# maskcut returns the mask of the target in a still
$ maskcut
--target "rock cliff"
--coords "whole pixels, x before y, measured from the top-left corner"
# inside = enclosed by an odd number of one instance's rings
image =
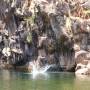
[[[85,70],[87,66],[87,71],[89,70],[90,50],[90,9],[89,0],[1,0],[0,3],[0,57],[1,67],[3,62],[4,65],[8,64],[14,66],[15,68],[21,66],[30,67],[29,62],[35,61],[40,67],[45,65],[46,64],[54,64],[55,66],[56,67],[50,69],[50,70],[57,71],[63,70],[68,71],[72,71],[76,70],[76,72],[81,69],[82,69],[80,65],[80,68],[79,65],[84,64],[86,65]]]

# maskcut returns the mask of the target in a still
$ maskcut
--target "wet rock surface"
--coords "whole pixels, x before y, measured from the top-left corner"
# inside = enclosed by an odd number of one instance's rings
[[[79,72],[78,70],[82,69],[82,65],[86,64],[85,65],[85,75],[87,71],[89,74],[89,70],[90,50],[90,13],[89,8],[90,10],[89,0],[11,0],[13,1],[7,0],[4,0],[0,1],[0,51],[0,59],[1,65],[2,67],[2,63],[12,65],[13,68],[23,68],[23,67],[28,69],[30,67],[30,71],[31,70],[31,66],[27,63],[34,61],[40,63],[37,65],[42,66],[48,64],[50,65],[54,63],[55,67],[50,69],[52,71],[75,71],[75,66],[76,68],[76,73]],[[78,66],[81,65],[80,67]]]

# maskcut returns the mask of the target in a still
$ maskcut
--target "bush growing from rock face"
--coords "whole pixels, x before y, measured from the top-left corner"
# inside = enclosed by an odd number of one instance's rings
[[[27,43],[31,44],[32,42],[32,34],[29,32],[26,39]]]
[[[60,37],[61,38],[57,40],[57,46],[56,44],[57,48],[58,49],[61,51],[59,52],[67,52],[73,49],[74,42],[72,38],[68,38],[67,36],[63,35]]]

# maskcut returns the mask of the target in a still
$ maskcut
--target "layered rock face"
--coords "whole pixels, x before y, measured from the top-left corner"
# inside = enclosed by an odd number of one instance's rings
[[[46,64],[54,64],[55,66],[56,67],[49,69],[51,70],[56,71],[64,70],[68,71],[72,71],[76,69],[76,71],[82,68],[77,69],[78,68],[78,64],[84,64],[81,62],[85,62],[85,66],[89,64],[90,57],[89,59],[90,53],[90,13],[89,9],[90,7],[88,1],[82,0],[3,0],[1,1],[0,2],[0,12],[1,10],[0,18],[1,22],[0,23],[0,29],[1,27],[0,34],[1,40],[0,44],[1,50],[0,48],[1,63],[6,62],[16,67],[17,66],[22,66],[26,65],[27,67],[29,66],[29,62],[34,61],[41,67],[45,65]],[[86,52],[82,52],[82,50],[84,51]],[[87,58],[88,55],[88,60]]]

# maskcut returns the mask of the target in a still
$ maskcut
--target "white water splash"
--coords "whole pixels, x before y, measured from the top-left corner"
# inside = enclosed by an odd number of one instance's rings
[[[41,74],[46,75],[46,71],[53,65],[46,65],[42,67],[39,67],[36,62],[30,62],[31,67],[32,65],[32,69],[31,73],[33,76],[34,79],[37,75]]]

